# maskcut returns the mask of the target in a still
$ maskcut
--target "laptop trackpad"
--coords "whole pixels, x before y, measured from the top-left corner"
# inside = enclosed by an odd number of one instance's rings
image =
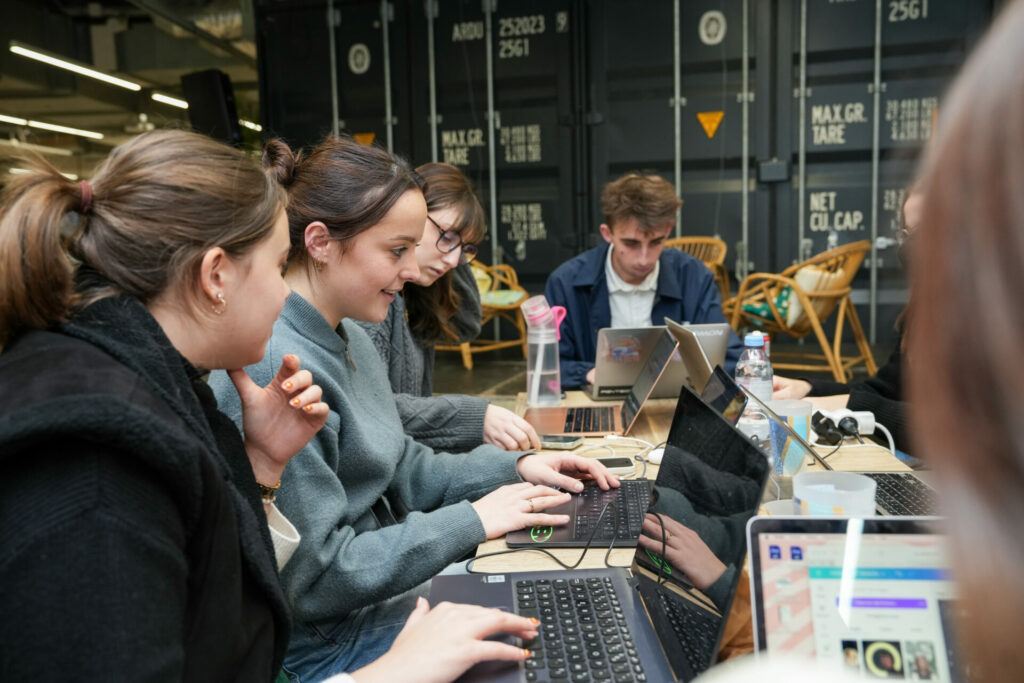
[[[514,602],[513,589],[506,574],[491,574],[489,575],[477,575],[437,576],[432,581],[430,595],[430,604],[435,605],[442,601],[461,603],[470,603],[514,612]],[[521,668],[519,662],[489,661],[476,665],[458,680],[464,683],[476,681],[503,682],[521,681]],[[517,647],[523,647],[518,639],[506,634],[500,634],[489,639],[510,643]]]

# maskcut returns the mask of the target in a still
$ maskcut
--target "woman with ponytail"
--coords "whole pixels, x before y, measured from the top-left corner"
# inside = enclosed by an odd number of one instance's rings
[[[0,509],[0,605],[0,677],[9,680],[273,680],[280,667],[289,632],[288,609],[275,567],[295,548],[295,532],[273,507],[273,490],[287,461],[327,419],[320,392],[295,356],[277,357],[274,381],[261,388],[236,369],[261,359],[274,320],[289,293],[280,273],[289,246],[283,191],[242,153],[192,133],[163,131],[144,134],[114,150],[90,181],[70,182],[43,160],[21,160],[32,172],[6,178],[0,211],[0,452],[5,474]],[[246,401],[247,441],[217,406],[201,375],[210,368],[227,368]]]
[[[484,211],[469,181],[457,167],[432,161],[415,169],[421,179],[428,212],[423,237],[415,249],[419,277],[397,294],[383,323],[360,323],[383,358],[406,432],[425,445],[456,452],[469,450],[485,442],[507,450],[540,448],[539,436],[531,425],[511,411],[489,403],[486,399],[465,395],[433,395],[434,344],[459,343],[476,338],[480,332],[481,310],[479,294],[469,261],[474,258],[485,231]]]
[[[331,137],[301,160],[280,140],[267,144],[263,161],[289,191],[288,219],[293,242],[285,279],[292,289],[267,348],[270,359],[282,349],[294,349],[313,373],[331,410],[326,425],[288,465],[278,502],[304,539],[281,575],[297,621],[284,667],[294,681],[318,681],[332,674],[354,670],[380,656],[388,648],[432,576],[471,552],[479,543],[527,526],[568,523],[568,517],[543,512],[568,501],[568,496],[549,487],[553,484],[574,492],[583,489],[582,482],[564,473],[594,478],[603,489],[619,484],[597,461],[576,456],[509,452],[485,444],[465,454],[438,453],[405,434],[383,363],[369,337],[355,321],[381,323],[403,285],[420,277],[414,246],[422,240],[428,213],[419,180],[405,162],[379,147]],[[210,381],[224,411],[242,423],[242,402],[225,373],[215,373]],[[244,369],[257,384],[268,380],[274,369],[267,360]],[[391,680],[422,680],[430,667],[424,664],[414,677]],[[440,628],[440,634],[451,640],[451,621]],[[524,658],[522,650],[508,658]]]

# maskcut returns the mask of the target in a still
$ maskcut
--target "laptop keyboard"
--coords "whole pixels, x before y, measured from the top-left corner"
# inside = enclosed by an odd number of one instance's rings
[[[611,577],[591,577],[587,578],[522,580],[516,582],[517,614],[537,618],[541,623],[538,637],[522,646],[531,650],[531,656],[524,664],[527,681],[552,682],[612,681],[618,683],[644,682],[648,680],[638,655]]]
[[[656,588],[655,592],[673,630],[682,645],[682,652],[694,673],[700,673],[709,667],[711,653],[716,650],[718,631],[721,622],[719,618],[693,605],[684,599],[674,597],[666,590]]]
[[[569,433],[606,431],[611,432],[615,430],[614,419],[614,412],[616,408],[609,406],[601,407],[588,406],[567,408],[564,432]]]
[[[877,482],[876,496],[876,504],[890,515],[907,516],[928,516],[936,514],[933,490],[911,474],[894,472],[890,473],[876,472],[866,474]]]
[[[615,510],[609,509],[601,519],[600,524],[594,536],[595,541],[610,540],[615,538],[616,516],[618,520],[618,538],[628,538],[635,539],[640,536],[644,516],[650,501],[651,481],[646,479],[632,480],[623,479],[618,489],[602,490],[596,486],[585,487],[577,503],[574,539],[578,541],[584,541],[588,539],[598,521],[602,509],[609,503],[615,503]]]

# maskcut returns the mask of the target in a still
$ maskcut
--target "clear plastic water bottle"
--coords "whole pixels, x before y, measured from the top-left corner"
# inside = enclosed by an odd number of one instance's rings
[[[559,405],[561,398],[558,336],[558,327],[565,315],[563,306],[550,307],[544,295],[537,295],[526,300],[521,306],[527,325],[527,405],[532,406]]]
[[[773,390],[773,374],[770,362],[764,348],[764,336],[759,332],[750,332],[744,339],[744,348],[736,364],[736,382],[764,403],[771,401]],[[760,443],[767,443],[770,439],[770,423],[767,417],[755,404],[751,407],[750,402],[737,425],[740,430]]]

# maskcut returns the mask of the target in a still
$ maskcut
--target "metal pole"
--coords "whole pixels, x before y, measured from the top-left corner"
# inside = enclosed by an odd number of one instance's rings
[[[332,133],[336,138],[339,134],[338,89],[337,62],[336,57],[336,43],[335,32],[338,25],[338,17],[334,8],[334,4],[333,0],[327,0],[327,21],[329,32],[329,48],[331,95],[332,111]]]
[[[391,85],[389,39],[390,7],[387,0],[381,0],[380,9],[382,28],[384,67],[385,111],[387,139],[387,149],[393,152],[393,119]]]
[[[495,8],[496,0],[483,0],[483,7],[485,15],[486,63],[487,72],[488,132],[489,188],[490,206],[490,229],[492,245],[492,266],[501,263],[501,252],[498,240],[497,213],[496,178],[496,145],[494,132],[499,123],[494,104],[494,89],[492,23],[492,13]]]
[[[742,197],[741,219],[742,225],[741,239],[743,243],[749,245],[749,186],[750,182],[749,173],[749,103],[750,99],[749,84],[749,0],[743,0],[742,19],[743,46],[742,59]],[[748,269],[747,263],[748,259],[743,259],[740,264],[740,272],[736,274],[741,282],[746,277]]]
[[[438,141],[435,60],[434,29],[434,20],[438,7],[434,0],[425,0],[427,20],[428,68],[429,88],[429,94],[431,150],[431,161],[438,162]]]
[[[681,196],[682,152],[681,107],[681,60],[680,56],[681,44],[680,17],[680,0],[674,0],[674,22],[673,26],[674,32],[674,96],[673,100],[674,120],[674,138],[675,154],[674,161],[675,189],[677,196]],[[681,206],[677,211],[674,235],[677,237],[681,236]]]
[[[798,130],[798,175],[799,179],[798,194],[798,241],[799,245],[798,260],[804,260],[810,256],[810,246],[805,241],[806,201],[806,100],[807,52],[806,48],[807,0],[801,0],[800,40],[799,94],[798,113],[799,117]]]
[[[871,244],[869,306],[869,340],[872,344],[876,343],[878,284],[877,250],[876,243],[878,236],[878,200],[879,188],[880,126],[881,59],[882,0],[875,0],[875,29],[873,81],[872,156],[871,183],[872,187],[871,210]]]

